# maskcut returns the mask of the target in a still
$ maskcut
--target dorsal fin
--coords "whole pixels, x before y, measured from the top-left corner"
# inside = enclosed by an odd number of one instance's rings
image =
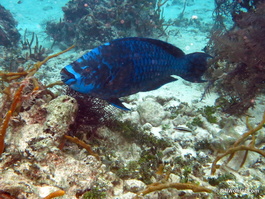
[[[161,48],[167,52],[168,53],[176,57],[181,57],[185,56],[185,53],[180,49],[173,45],[166,42],[155,39],[148,38],[134,37],[126,37],[128,38],[117,39],[112,41],[112,42],[121,41],[137,40],[139,41],[148,42],[157,46]]]

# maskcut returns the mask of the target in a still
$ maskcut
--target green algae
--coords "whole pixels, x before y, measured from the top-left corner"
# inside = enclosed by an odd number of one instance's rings
[[[213,186],[221,185],[223,189],[224,187],[225,189],[225,187],[223,182],[229,180],[234,180],[236,179],[234,175],[230,173],[225,173],[221,175],[220,174],[217,178],[211,177],[209,177],[208,180],[209,184]]]
[[[109,129],[115,132],[117,132],[121,134],[126,140],[130,142],[134,142],[140,145],[151,146],[155,146],[158,148],[163,149],[170,146],[170,142],[169,141],[162,138],[163,139],[160,139],[151,134],[148,134],[146,133],[142,130],[134,125],[129,121],[115,121],[113,124],[108,126]]]
[[[92,189],[84,193],[83,197],[81,198],[84,199],[105,199],[106,197],[106,192],[103,191],[98,188],[92,188]]]

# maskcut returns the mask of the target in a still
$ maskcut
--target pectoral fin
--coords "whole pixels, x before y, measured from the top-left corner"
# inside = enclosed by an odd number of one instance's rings
[[[107,101],[114,106],[123,110],[129,111],[131,109],[126,108],[118,98],[110,98],[112,99],[108,99]]]

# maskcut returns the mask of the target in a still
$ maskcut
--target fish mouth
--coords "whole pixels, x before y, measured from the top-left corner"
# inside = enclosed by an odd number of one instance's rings
[[[69,85],[73,84],[77,81],[74,75],[68,71],[64,68],[63,68],[60,73],[61,75],[61,79],[65,84]]]

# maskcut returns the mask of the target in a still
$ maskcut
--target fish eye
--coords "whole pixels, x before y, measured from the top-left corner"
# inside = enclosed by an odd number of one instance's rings
[[[65,82],[69,77],[65,74],[63,73],[61,73],[61,80]]]

